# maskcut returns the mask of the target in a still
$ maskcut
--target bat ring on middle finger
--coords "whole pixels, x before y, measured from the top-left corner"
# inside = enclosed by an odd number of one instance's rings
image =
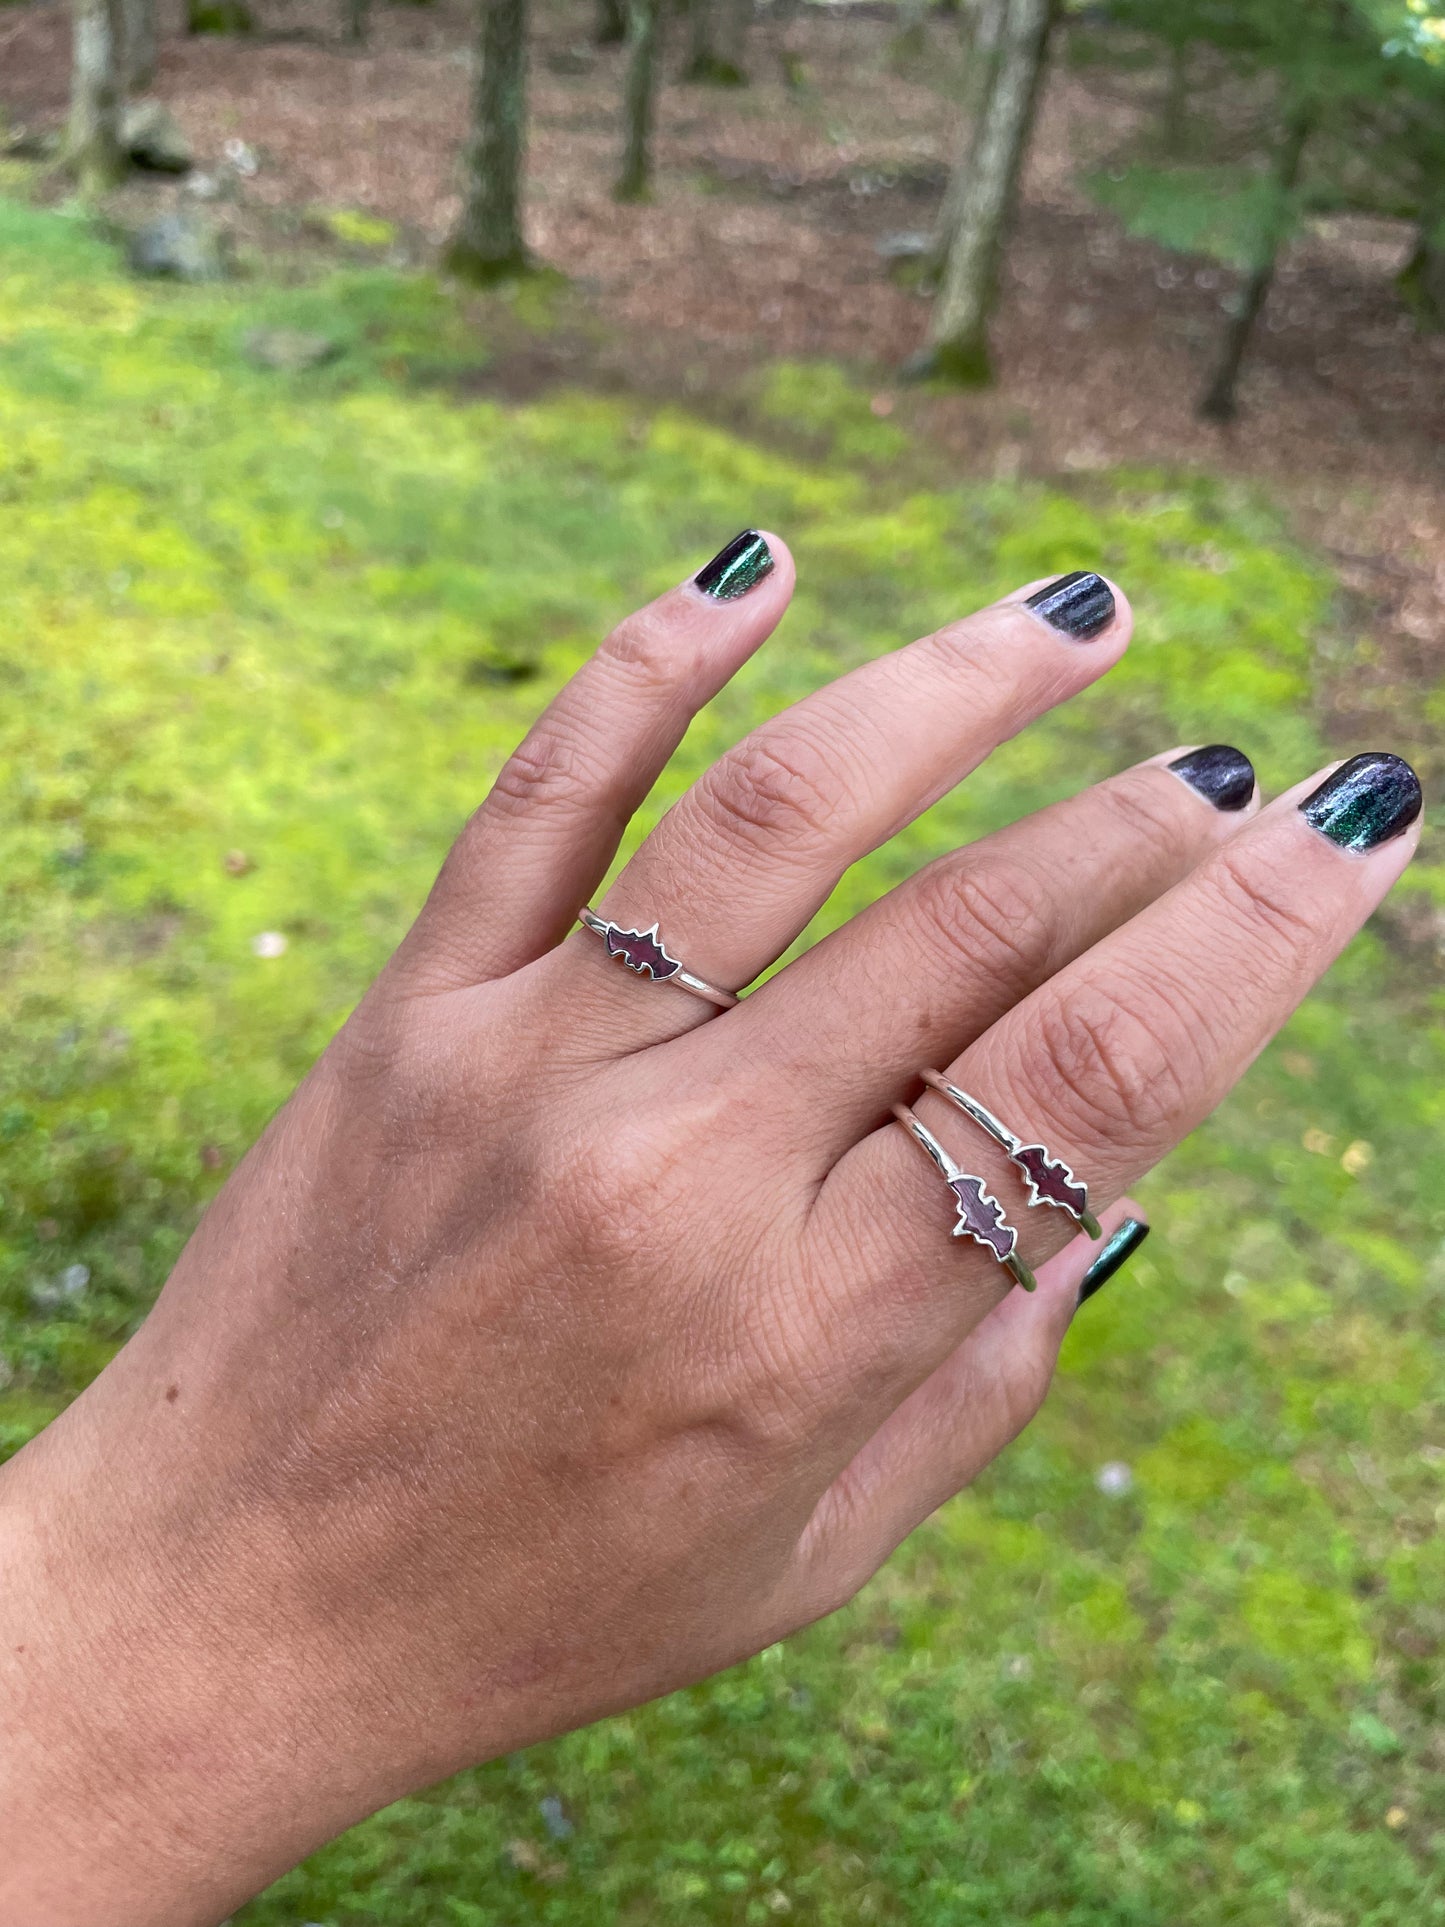
[[[952,1236],[969,1236],[991,1253],[1026,1291],[1033,1291],[1037,1284],[1031,1269],[1017,1253],[1017,1230],[1007,1222],[1000,1202],[987,1191],[983,1180],[957,1166],[939,1141],[906,1105],[894,1104],[892,1113],[933,1161],[953,1195],[957,1214]]]
[[[923,1082],[955,1105],[990,1135],[1022,1173],[1030,1191],[1029,1205],[1043,1203],[1063,1209],[1075,1218],[1092,1239],[1103,1236],[1098,1220],[1088,1209],[1087,1186],[1077,1178],[1068,1164],[1052,1157],[1041,1143],[1026,1144],[978,1100],[949,1081],[935,1070],[927,1069],[919,1073]]]

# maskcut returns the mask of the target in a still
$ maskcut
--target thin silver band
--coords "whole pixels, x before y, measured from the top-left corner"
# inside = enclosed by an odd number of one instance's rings
[[[970,1236],[1003,1265],[1022,1288],[1031,1292],[1036,1288],[1036,1278],[1027,1264],[1017,1253],[1017,1230],[1006,1221],[1001,1204],[987,1191],[982,1180],[956,1164],[939,1141],[906,1105],[894,1104],[893,1115],[926,1152],[953,1193],[958,1219],[953,1228],[953,1236]]]
[[[739,1000],[736,994],[713,985],[685,969],[667,950],[659,935],[656,921],[648,930],[628,929],[600,917],[589,907],[583,906],[577,915],[580,924],[602,938],[609,954],[640,976],[680,988],[723,1009],[735,1008]]]
[[[1102,1229],[1087,1205],[1087,1187],[1064,1161],[1051,1157],[1043,1144],[1028,1144],[1009,1130],[986,1106],[931,1068],[919,1073],[923,1082],[951,1102],[1000,1145],[1023,1174],[1030,1191],[1030,1205],[1044,1203],[1063,1209],[1076,1219],[1093,1240],[1102,1237]],[[1060,1193],[1077,1192],[1076,1199]]]

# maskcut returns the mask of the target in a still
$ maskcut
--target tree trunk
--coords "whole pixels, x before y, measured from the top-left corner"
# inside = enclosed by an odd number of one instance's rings
[[[624,0],[597,0],[596,22],[594,32],[595,42],[599,45],[616,45],[625,41],[627,34],[627,20]]]
[[[1410,259],[1397,277],[1397,285],[1402,296],[1422,326],[1433,331],[1445,329],[1445,206],[1425,207],[1421,214],[1415,245]]]
[[[465,179],[463,212],[446,254],[447,265],[458,275],[484,284],[525,270],[527,258],[521,223],[520,191],[525,139],[527,29],[527,0],[481,0],[479,46],[472,124],[464,156]]]
[[[1290,227],[1292,196],[1298,180],[1303,154],[1314,125],[1314,109],[1300,105],[1291,114],[1273,166],[1271,199],[1256,259],[1243,285],[1236,308],[1227,325],[1215,370],[1198,403],[1198,414],[1205,419],[1222,423],[1232,420],[1237,412],[1237,382],[1246,347],[1268,294],[1274,276],[1279,249]]]
[[[720,86],[741,86],[749,84],[746,63],[747,38],[753,15],[753,0],[688,0],[689,26],[689,55],[681,77],[688,82]]]
[[[192,34],[231,34],[246,35],[254,31],[255,21],[246,0],[187,0],[187,31]]]
[[[73,42],[70,110],[66,142],[66,162],[84,192],[100,192],[115,184],[126,173],[126,162],[119,136],[124,93],[121,68],[124,30],[120,0],[73,0]]]
[[[976,0],[968,20],[963,85],[960,101],[963,135],[959,158],[953,169],[935,227],[934,242],[927,264],[928,278],[936,283],[943,273],[968,186],[981,129],[983,112],[995,81],[1008,0]]]
[[[363,45],[368,39],[370,0],[342,0],[342,27],[344,39],[354,45]]]
[[[896,10],[894,31],[889,48],[890,60],[896,64],[905,64],[919,59],[927,53],[927,16],[930,10],[930,0],[900,0]]]
[[[121,9],[124,24],[121,72],[125,92],[130,95],[143,91],[154,79],[157,57],[155,0],[122,0]]]
[[[640,201],[648,197],[651,173],[651,142],[660,22],[661,0],[629,0],[629,58],[624,97],[624,150],[622,166],[614,191],[618,201]]]
[[[998,265],[1011,218],[1053,18],[1053,0],[1008,0],[991,87],[981,114],[965,180],[960,184],[941,287],[936,297],[925,358],[930,372],[966,384],[983,384],[991,379],[986,327],[996,295]]]
[[[1172,40],[1169,45],[1165,88],[1161,106],[1160,145],[1166,156],[1178,159],[1186,151],[1189,119],[1189,68],[1190,44],[1183,40]]]

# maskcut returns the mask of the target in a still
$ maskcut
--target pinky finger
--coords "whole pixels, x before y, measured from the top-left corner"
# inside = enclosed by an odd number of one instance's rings
[[[1105,1213],[1103,1244],[1080,1235],[1038,1270],[1036,1293],[1011,1292],[892,1414],[829,1487],[806,1528],[798,1552],[801,1616],[815,1617],[851,1597],[913,1529],[948,1499],[969,1484],[1036,1415],[1049,1388],[1062,1340],[1077,1309],[1122,1267],[1149,1232],[1140,1208],[1126,1198]]]

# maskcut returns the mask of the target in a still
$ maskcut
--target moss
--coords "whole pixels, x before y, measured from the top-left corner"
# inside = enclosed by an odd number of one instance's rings
[[[1106,683],[1028,732],[840,884],[814,935],[941,851],[1171,742],[1239,739],[1276,790],[1325,758],[1313,721],[1316,654],[1335,626],[1330,574],[1286,537],[1266,500],[1203,474],[1117,473],[1051,486],[974,480],[923,490],[864,395],[834,368],[782,367],[760,381],[769,421],[796,421],[799,456],[639,402],[582,395],[509,410],[413,383],[429,356],[464,372],[489,352],[444,286],[370,271],[289,287],[140,287],[81,220],[0,203],[0,960],[0,1449],[36,1430],[134,1328],[200,1210],[402,933],[450,839],[533,714],[611,623],[753,522],[780,528],[798,552],[801,587],[784,631],[697,722],[630,840],[738,733],[824,679],[1034,577],[1097,565],[1125,582],[1138,615],[1135,646]],[[1076,1323],[1046,1412],[974,1489],[923,1528],[849,1612],[705,1686],[484,1769],[377,1815],[240,1913],[237,1927],[342,1919],[421,1927],[448,1918],[614,1927],[641,1920],[905,1927],[1277,1927],[1285,1919],[1439,1925],[1445,1908],[1428,1818],[1438,1804],[1439,1401],[1445,1226],[1437,1180],[1445,1033],[1437,992],[1376,934],[1365,933],[1219,1114],[1146,1184],[1155,1238]],[[297,375],[251,368],[239,346],[256,326],[300,326],[338,340],[335,361]],[[538,1801],[559,1794],[576,1832],[552,1843]],[[1122,1497],[1095,1483],[1105,1460],[1133,1465]]]

